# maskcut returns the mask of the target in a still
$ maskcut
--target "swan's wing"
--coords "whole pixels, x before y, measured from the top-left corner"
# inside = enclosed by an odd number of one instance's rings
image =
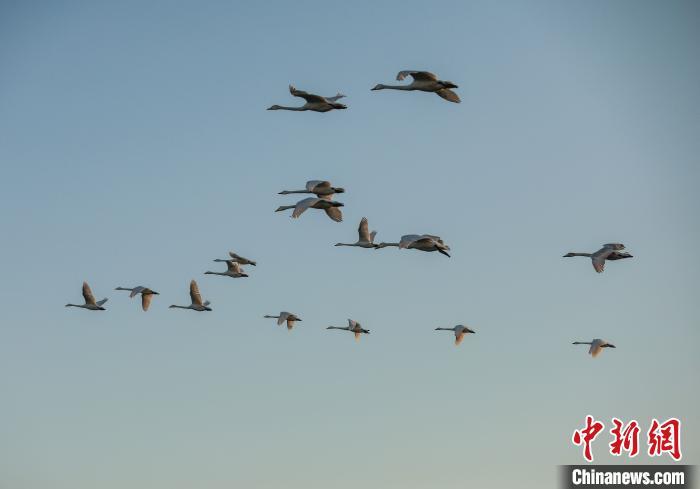
[[[134,287],[130,293],[129,297],[132,298],[145,290],[145,287],[141,286],[136,286],[138,287]]]
[[[459,345],[463,341],[465,334],[464,330],[458,330],[460,331],[455,331],[455,345]]]
[[[441,244],[444,244],[443,240],[438,236],[434,235],[430,235],[424,234],[426,235],[422,235],[422,238],[428,238],[437,242]]]
[[[621,243],[608,243],[603,245],[603,248],[609,248],[613,250],[619,251],[625,249],[625,246]]]
[[[348,319],[348,323],[349,327],[351,330],[356,328],[359,324],[358,322],[352,319]]]
[[[227,269],[229,272],[240,273],[241,273],[240,264],[237,262],[232,260],[228,260],[226,261],[227,265]]]
[[[312,181],[307,181],[306,186],[306,190],[310,192],[312,192],[318,187],[322,188],[326,188],[331,186],[331,183],[328,181],[314,180],[310,180]]]
[[[82,290],[82,294],[84,298],[86,304],[95,305],[96,303],[95,298],[87,282],[83,282]]]
[[[289,88],[290,92],[293,96],[304,98],[308,103],[322,103],[328,101],[324,97],[306,92],[304,91],[298,90],[290,84]]]
[[[377,233],[377,231],[372,231],[370,234],[370,242],[373,243]]]
[[[616,260],[633,257],[632,255],[626,252],[618,252],[616,251],[612,253],[605,259],[608,260]]]
[[[412,244],[414,242],[422,238],[422,236],[418,235],[403,235],[399,243],[399,248],[406,248]]]
[[[153,294],[142,294],[142,299],[141,297],[143,311],[147,311],[149,309],[153,296]]]
[[[613,253],[613,248],[604,247],[599,250],[591,255],[592,263],[594,268],[597,273],[603,273],[605,265],[605,261],[609,255]]]
[[[289,313],[287,312],[281,312],[277,321],[278,326],[279,325],[282,325],[287,319],[289,315]]]
[[[437,241],[433,238],[428,236],[423,236],[419,238],[421,239],[414,240],[413,243],[418,246],[425,247],[435,246]]]
[[[341,93],[337,93],[335,96],[329,97],[324,97],[327,101],[331,102],[335,102],[340,99],[345,97],[347,96]]]
[[[457,93],[450,89],[444,88],[435,92],[437,95],[446,100],[455,103],[460,103],[461,101]]]
[[[437,76],[427,71],[407,70],[403,70],[398,73],[396,78],[399,82],[403,80],[410,75],[415,81],[437,81]]]
[[[326,214],[334,221],[337,222],[342,222],[343,218],[342,217],[342,212],[339,207],[330,207],[325,209]]]
[[[246,260],[245,258],[239,255],[232,251],[229,251],[229,256],[234,260]]]
[[[192,305],[193,304],[197,305],[202,307],[203,303],[202,298],[197,284],[195,280],[191,280],[190,287],[190,293]]]
[[[366,217],[363,217],[360,222],[358,229],[359,241],[364,242],[370,242],[371,240],[368,227],[368,221]]]
[[[297,218],[302,214],[309,208],[315,204],[319,199],[311,197],[302,200],[297,203],[292,214],[292,218]]]

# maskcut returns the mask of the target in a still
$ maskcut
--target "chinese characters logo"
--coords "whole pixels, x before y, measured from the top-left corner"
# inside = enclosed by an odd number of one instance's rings
[[[661,424],[657,419],[653,419],[647,432],[647,452],[650,457],[660,456],[667,452],[676,462],[682,458],[680,438],[681,421],[675,418],[669,418]],[[619,456],[625,451],[631,459],[639,453],[639,446],[640,425],[635,419],[626,424],[618,418],[612,418],[613,427],[609,430],[613,440],[609,444],[609,453],[614,456]],[[575,430],[572,436],[572,443],[577,446],[583,446],[583,458],[589,462],[593,462],[592,443],[604,429],[604,424],[587,415],[584,428]]]

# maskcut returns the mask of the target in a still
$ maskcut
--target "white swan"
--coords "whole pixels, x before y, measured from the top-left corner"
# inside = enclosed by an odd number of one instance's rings
[[[367,217],[363,217],[359,225],[358,231],[359,237],[358,241],[355,243],[338,243],[334,246],[349,246],[367,248],[376,248],[379,246],[374,243],[374,239],[376,235],[376,231],[369,232]]]
[[[275,212],[279,212],[289,209],[294,209],[291,218],[297,218],[309,208],[321,209],[325,211],[329,218],[336,222],[342,222],[342,211],[338,208],[345,205],[341,203],[320,198],[309,197],[300,201],[296,205],[288,206],[281,206],[277,208]]]
[[[376,246],[376,250],[387,247],[398,247],[401,249],[415,249],[428,252],[437,251],[445,256],[450,257],[449,251],[450,247],[444,243],[442,239],[438,236],[425,234],[427,235],[403,235],[399,243],[391,243],[383,242]]]
[[[589,352],[588,352],[593,358],[600,354],[603,348],[616,348],[616,346],[602,339],[594,339],[589,342],[576,341],[571,344],[576,345],[585,344],[590,345]]]
[[[199,312],[206,311],[211,311],[213,310],[209,307],[210,303],[209,301],[203,301],[197,284],[195,280],[191,280],[190,285],[190,289],[191,305],[188,306],[170,305],[169,308],[191,309]]]
[[[235,278],[248,277],[249,275],[245,273],[240,267],[239,263],[233,260],[224,260],[227,265],[227,270],[224,272],[217,272],[207,271],[203,273],[207,274],[211,274],[230,277]],[[220,261],[219,259],[214,261]]]
[[[137,286],[133,288],[118,287],[114,290],[130,291],[129,297],[132,298],[141,293],[141,297],[142,307],[143,311],[147,311],[150,306],[152,299],[154,295],[159,295],[159,293],[149,288],[142,286]]]
[[[407,85],[388,85],[378,84],[371,90],[381,90],[386,89],[412,91],[418,91],[431,92],[435,93],[445,100],[456,103],[460,102],[459,96],[451,89],[459,87],[452,82],[448,81],[438,80],[436,75],[426,71],[403,70],[399,72],[396,78],[399,82],[410,75],[413,79],[413,82]]]
[[[458,325],[452,328],[443,328],[439,327],[434,330],[440,330],[453,331],[455,335],[455,345],[459,345],[462,341],[465,335],[469,333],[475,334],[475,331],[468,327],[463,325]]]
[[[362,328],[358,322],[348,318],[348,327],[340,327],[330,326],[325,329],[333,329],[344,330],[348,331],[353,332],[356,340],[359,340],[361,334],[369,334],[370,331]]]
[[[601,249],[593,253],[580,253],[570,252],[562,257],[569,257],[582,256],[591,258],[593,267],[598,274],[604,271],[605,263],[606,260],[617,260],[634,257],[630,254],[623,251],[625,247],[622,243],[609,243],[603,245]]]
[[[273,105],[266,110],[279,110],[304,111],[327,112],[336,109],[347,109],[346,105],[337,102],[337,100],[346,96],[339,93],[335,96],[331,97],[325,97],[298,90],[290,84],[289,86],[289,90],[292,96],[304,98],[306,102],[303,106],[297,107],[290,107],[277,105]]]
[[[286,322],[288,331],[292,329],[296,321],[302,321],[302,319],[290,312],[283,311],[277,316],[269,315],[265,315],[264,318],[273,318],[277,319],[277,324],[281,325]]]
[[[338,187],[333,187],[329,181],[313,180],[306,182],[306,186],[305,190],[291,190],[293,191],[285,190],[278,193],[281,195],[307,193],[315,194],[317,197],[331,200],[334,194],[339,193],[343,193],[345,192],[344,188]]]
[[[241,256],[232,251],[229,251],[230,259],[214,259],[215,262],[222,262],[233,261],[238,263],[241,265],[249,265],[256,266],[256,261],[251,260]]]
[[[87,282],[83,282],[82,289],[82,294],[84,298],[85,304],[75,304],[69,303],[64,307],[77,307],[86,309],[91,310],[107,310],[103,306],[107,301],[109,299],[105,298],[100,301],[96,301],[94,296]]]

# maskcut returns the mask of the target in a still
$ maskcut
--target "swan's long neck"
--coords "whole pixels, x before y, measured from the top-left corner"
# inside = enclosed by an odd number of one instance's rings
[[[593,343],[591,342],[583,342],[577,341],[572,344],[577,345],[583,344],[590,345]]]
[[[355,243],[338,243],[334,246],[359,246]]]
[[[593,255],[590,253],[577,253],[573,252],[575,253],[571,253],[568,255],[572,257],[575,256],[581,256],[586,257],[590,257]]]
[[[69,303],[68,305],[67,303],[65,307],[84,307],[84,305],[73,304]]]
[[[209,274],[222,275],[226,275],[226,273],[218,272],[207,271],[203,273],[205,274]]]
[[[401,245],[398,243],[387,243],[383,242],[378,245],[379,248],[388,247],[398,247]]]
[[[127,291],[133,291],[133,289],[131,288],[118,287],[114,290]]]
[[[278,212],[286,210],[295,208],[295,206],[291,205],[287,206],[281,206],[277,208],[275,212]]]
[[[192,307],[190,306],[185,306],[175,305],[171,305],[170,308],[174,308],[189,309]]]
[[[291,191],[285,190],[278,193],[282,195],[293,194],[300,194],[313,193],[307,190],[297,190]]]
[[[273,318],[278,319],[280,316],[265,315],[264,318]]]
[[[298,111],[302,111],[309,110],[303,106],[301,107],[295,107],[281,106],[277,106],[274,110],[281,110]]]
[[[415,88],[410,85],[385,85],[381,84],[375,89],[379,90],[384,89],[401,90],[410,91],[415,90],[413,89]]]
[[[440,328],[436,328],[436,330],[443,330],[454,331],[454,329],[452,328],[446,328],[438,327]]]

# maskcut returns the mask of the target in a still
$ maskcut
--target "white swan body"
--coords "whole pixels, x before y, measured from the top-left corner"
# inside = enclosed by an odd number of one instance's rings
[[[388,247],[397,247],[401,249],[416,249],[422,251],[431,252],[436,251],[450,258],[450,253],[447,253],[450,249],[439,236],[431,235],[403,235],[399,243],[389,243],[383,242],[376,246],[377,249]]]
[[[103,306],[107,301],[109,299],[105,298],[97,302],[87,282],[83,282],[82,289],[82,294],[84,298],[84,304],[74,304],[70,303],[65,305],[65,307],[77,307],[89,310],[99,310],[103,311],[106,310]]]
[[[230,259],[214,259],[215,262],[222,262],[233,261],[238,263],[241,265],[249,265],[256,266],[256,261],[251,260],[247,258],[241,256],[232,251],[228,251]]]
[[[152,299],[154,295],[159,295],[159,293],[149,288],[142,286],[137,286],[132,288],[118,287],[114,290],[130,291],[129,297],[132,298],[141,293],[141,299],[143,312],[149,309]]]
[[[265,315],[264,318],[273,318],[277,319],[277,324],[280,325],[287,323],[287,329],[291,331],[294,326],[295,322],[303,320],[291,312],[283,311],[277,316],[271,315]]]
[[[344,193],[345,189],[341,187],[333,187],[330,181],[316,180],[311,180],[306,182],[305,190],[284,190],[278,193],[281,195],[304,193],[302,194],[314,194],[318,197],[328,200],[332,200],[333,195],[337,193]]]
[[[298,202],[292,206],[281,206],[277,208],[275,212],[279,212],[289,209],[294,209],[291,218],[299,218],[306,210],[311,208],[324,210],[330,219],[336,222],[342,222],[342,212],[339,208],[345,205],[342,203],[321,198],[309,197]]]
[[[334,246],[348,246],[353,247],[372,248],[376,248],[379,246],[374,243],[374,239],[376,235],[376,231],[369,232],[368,221],[366,217],[363,217],[360,222],[358,229],[358,233],[359,237],[357,242],[353,243],[338,243]]]
[[[209,307],[210,303],[209,301],[203,301],[197,284],[195,280],[191,280],[190,285],[190,290],[191,304],[187,306],[172,305],[168,307],[172,308],[189,309],[200,312],[205,311],[211,311],[213,310]]]
[[[248,277],[249,275],[244,272],[241,268],[239,262],[232,260],[224,260],[227,265],[227,270],[224,272],[217,272],[207,271],[203,273],[207,274],[211,274],[230,277],[235,278]],[[219,259],[214,261],[220,261]]]
[[[454,332],[455,336],[455,345],[459,345],[464,338],[465,334],[475,334],[475,331],[468,327],[464,325],[457,325],[452,328],[445,328],[439,327],[434,330],[443,330],[450,331]]]
[[[360,324],[356,321],[348,318],[348,327],[343,327],[329,326],[325,329],[332,329],[343,330],[353,332],[355,337],[356,341],[359,341],[360,335],[363,334],[369,334],[370,331],[362,328]]]
[[[335,96],[331,97],[325,97],[313,94],[303,91],[297,89],[291,85],[289,85],[290,94],[296,97],[304,98],[306,102],[303,106],[297,107],[290,107],[278,105],[273,105],[266,110],[277,110],[304,111],[327,112],[336,109],[347,109],[346,105],[337,102],[337,100],[346,96],[339,93]]]
[[[578,345],[583,344],[590,345],[589,352],[588,352],[591,356],[595,358],[602,352],[603,348],[616,348],[616,346],[602,339],[594,339],[589,342],[576,341],[571,344]]]
[[[570,252],[562,257],[572,257],[579,256],[590,257],[591,259],[594,270],[598,273],[603,273],[605,266],[605,262],[608,260],[613,261],[627,258],[631,258],[634,256],[624,251],[626,247],[620,243],[606,243],[599,250],[593,253],[582,253]]]
[[[409,70],[405,70],[399,72],[396,78],[399,82],[409,76],[413,77],[413,82],[407,85],[391,85],[377,84],[372,90],[380,90],[389,89],[394,90],[430,92],[435,93],[445,100],[455,103],[460,103],[460,98],[452,89],[459,87],[452,82],[448,81],[439,80],[436,75],[426,71]]]

